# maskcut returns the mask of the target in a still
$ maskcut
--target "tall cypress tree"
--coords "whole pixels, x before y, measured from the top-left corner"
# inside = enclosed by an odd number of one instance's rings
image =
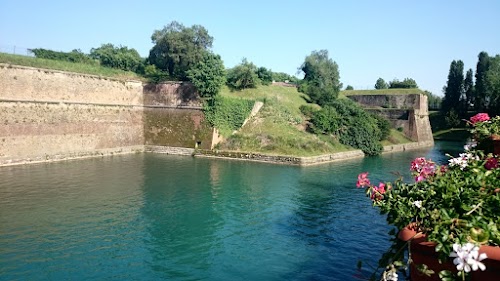
[[[473,74],[473,70],[469,69],[466,74],[464,82],[464,88],[465,96],[463,104],[465,112],[470,109],[471,106],[474,102],[474,87]]]
[[[457,112],[461,111],[460,101],[463,94],[464,87],[463,85],[464,81],[464,77],[463,73],[464,65],[462,61],[460,60],[457,61],[453,60],[450,67],[447,84],[445,88],[445,95],[442,106],[443,111],[447,112],[453,109],[456,113]]]
[[[486,81],[486,74],[489,68],[489,62],[490,58],[488,55],[488,53],[483,51],[479,53],[478,57],[478,61],[476,70],[476,74],[475,99],[474,103],[476,110],[481,111],[486,110],[486,97],[488,96],[487,92]]]

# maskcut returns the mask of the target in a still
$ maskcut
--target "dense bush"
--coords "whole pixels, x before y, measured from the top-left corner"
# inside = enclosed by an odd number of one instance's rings
[[[257,67],[253,63],[249,62],[244,58],[240,64],[231,69],[227,70],[227,84],[230,88],[239,90],[249,88],[255,88],[261,83],[259,78],[257,74]]]
[[[187,77],[193,84],[197,89],[201,97],[208,98],[212,98],[216,96],[225,82],[225,69],[222,60],[220,56],[206,51],[201,60],[196,63],[191,69],[187,71]]]
[[[318,108],[312,105],[301,105],[299,108],[302,114],[303,114],[307,117],[311,118],[314,114],[315,112],[319,110]]]
[[[388,136],[387,125],[381,118],[375,117],[363,110],[360,106],[349,100],[341,99],[343,100],[336,100],[318,111],[314,112],[311,122],[313,125],[313,130],[317,133],[332,134],[337,137],[342,144],[351,146],[360,149],[367,155],[378,155],[382,150],[382,146],[380,143],[384,136]]]
[[[394,79],[393,81],[389,82],[389,87],[390,89],[403,88],[418,88],[418,86],[415,80],[411,78],[406,78],[402,81],[397,80],[399,79]]]
[[[35,49],[30,49],[34,54],[36,58],[50,59],[55,60],[89,64],[96,65],[98,64],[98,62],[82,52],[81,50],[77,49],[73,50],[70,52],[61,52],[40,48]]]
[[[249,100],[217,96],[205,104],[204,109],[206,119],[211,125],[215,127],[225,136],[229,136],[234,131],[240,128],[245,120],[249,115],[254,105],[254,101]]]
[[[127,71],[131,71],[140,73],[144,72],[144,59],[141,58],[139,54],[135,49],[122,46],[116,47],[112,44],[102,44],[101,47],[96,48],[92,48],[89,56],[94,59],[99,61],[102,66],[105,66],[120,69]]]

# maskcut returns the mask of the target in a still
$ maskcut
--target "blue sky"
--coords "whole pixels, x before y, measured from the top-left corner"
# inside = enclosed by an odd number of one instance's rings
[[[196,24],[203,25],[214,38],[213,51],[221,55],[226,67],[233,67],[245,57],[258,66],[264,66],[274,71],[295,74],[306,56],[314,50],[327,49],[332,59],[338,63],[343,86],[351,85],[356,89],[371,89],[379,77],[389,81],[395,78],[402,79],[410,77],[416,80],[420,88],[442,95],[441,90],[446,83],[450,62],[455,59],[463,59],[466,69],[475,68],[479,51],[486,51],[491,55],[500,54],[500,0],[454,0],[422,0],[418,1],[398,0],[321,1],[317,0],[299,1],[188,1],[128,1],[102,0],[70,1],[0,0],[0,51],[11,52],[15,45],[18,53],[24,48],[45,48],[63,51],[79,49],[87,53],[93,48],[107,42],[134,48],[146,58],[152,45],[150,37],[154,31],[175,20],[189,26]]]

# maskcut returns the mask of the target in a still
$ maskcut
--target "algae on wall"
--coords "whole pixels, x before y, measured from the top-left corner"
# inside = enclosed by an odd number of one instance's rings
[[[213,129],[205,118],[202,110],[198,109],[184,109],[162,108],[144,108],[144,136],[146,145],[168,146],[207,149],[211,149]]]

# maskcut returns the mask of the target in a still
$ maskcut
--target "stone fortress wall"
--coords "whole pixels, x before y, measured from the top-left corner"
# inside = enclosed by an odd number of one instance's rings
[[[430,146],[434,144],[429,118],[427,96],[420,94],[406,94],[374,95],[351,95],[347,97],[361,104],[366,110],[386,117],[390,122],[393,128],[401,128],[405,135],[413,141],[419,143]]]
[[[27,67],[0,64],[0,165],[56,160],[139,151],[144,151],[145,145],[211,148],[214,131],[205,120],[199,100],[193,97],[196,93],[192,85],[180,83],[169,83],[146,85],[139,81],[126,81],[90,75]]]
[[[216,130],[208,124],[202,111],[202,106],[195,89],[190,83],[174,82],[155,84],[144,84],[139,81],[127,81],[90,75],[4,64],[0,64],[0,165],[6,165],[39,162],[123,153],[150,151],[154,152],[192,155],[196,148],[206,151],[200,154],[208,156],[230,157],[226,155],[213,155],[209,152],[220,139]],[[429,146],[433,143],[428,116],[426,95],[360,95],[349,97],[372,111],[387,117],[395,128],[401,127],[407,136],[416,142],[414,147]],[[362,156],[360,150],[347,155],[329,155],[297,160],[284,156],[274,160],[265,155],[245,154],[235,157],[252,160],[305,165]],[[386,151],[397,151],[410,149],[410,145],[392,147]]]

